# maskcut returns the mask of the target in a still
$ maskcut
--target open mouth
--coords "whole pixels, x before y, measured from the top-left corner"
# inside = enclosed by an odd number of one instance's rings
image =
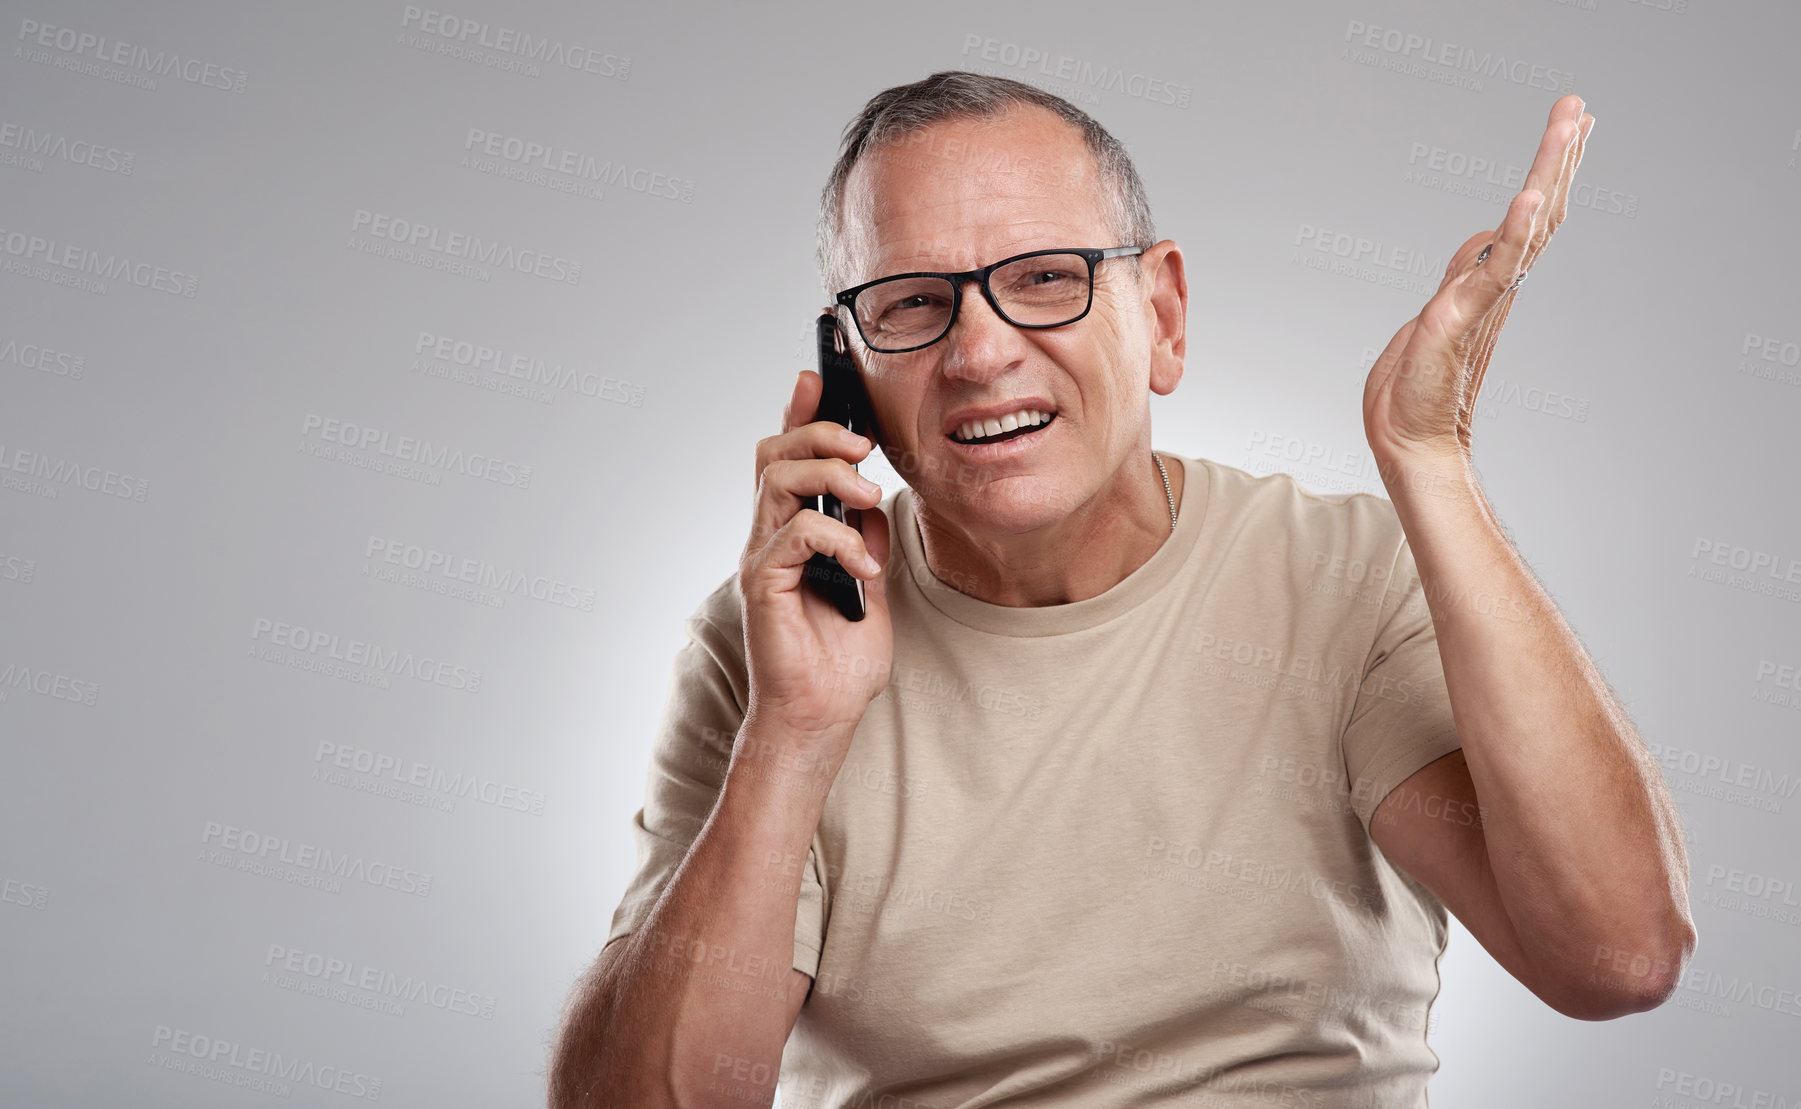
[[[985,435],[972,438],[963,438],[961,431],[951,433],[948,437],[954,442],[964,445],[982,445],[1002,442],[1031,435],[1043,431],[1057,418],[1054,413],[1041,415],[1039,422],[1030,424],[1022,423],[1011,430],[1004,430],[992,435]]]

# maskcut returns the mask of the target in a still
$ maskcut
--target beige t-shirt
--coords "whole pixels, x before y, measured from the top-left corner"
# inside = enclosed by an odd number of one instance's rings
[[[1099,597],[1037,609],[988,605],[936,579],[926,564],[907,488],[884,499],[896,541],[886,579],[896,643],[890,681],[860,722],[806,860],[792,963],[815,981],[785,1050],[780,1086],[783,1109],[955,1109],[978,1106],[1421,1106],[1438,1060],[1425,1037],[1448,927],[1442,903],[1386,860],[1367,833],[1372,812],[1393,785],[1459,745],[1418,572],[1390,501],[1364,494],[1315,496],[1281,474],[1258,478],[1209,460],[1181,458],[1187,476],[1177,529],[1145,564]],[[634,829],[640,866],[614,916],[609,943],[641,924],[712,807],[743,715],[746,690],[740,610],[734,575],[691,616]]]

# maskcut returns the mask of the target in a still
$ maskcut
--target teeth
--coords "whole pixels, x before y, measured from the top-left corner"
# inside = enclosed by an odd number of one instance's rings
[[[1038,410],[1026,409],[997,418],[978,421],[967,421],[958,428],[955,437],[964,442],[994,436],[1026,426],[1035,426],[1049,420],[1049,415]]]

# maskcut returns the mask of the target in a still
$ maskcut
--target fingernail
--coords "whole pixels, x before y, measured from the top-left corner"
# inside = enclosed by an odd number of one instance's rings
[[[858,480],[860,485],[866,492],[873,493],[878,493],[882,490],[879,485],[859,476]]]
[[[863,436],[855,432],[848,428],[842,428],[840,435],[841,439],[849,445],[855,446],[866,447],[870,445],[868,440]]]

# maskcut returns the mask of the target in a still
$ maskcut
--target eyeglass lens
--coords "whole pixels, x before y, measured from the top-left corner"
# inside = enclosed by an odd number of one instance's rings
[[[1085,313],[1091,293],[1091,272],[1088,261],[1079,254],[1051,254],[1020,259],[992,272],[988,283],[1005,317],[1017,324],[1048,327],[1070,322]],[[936,340],[950,328],[954,291],[951,280],[938,277],[907,277],[876,284],[857,294],[855,309],[865,339],[875,350],[914,347]]]

